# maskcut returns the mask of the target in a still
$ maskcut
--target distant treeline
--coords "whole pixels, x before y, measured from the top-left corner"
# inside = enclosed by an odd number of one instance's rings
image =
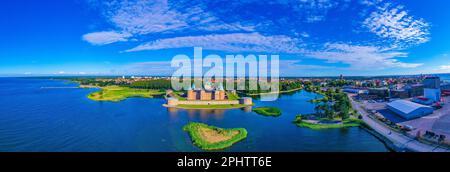
[[[98,80],[94,78],[72,78],[71,80],[79,83],[82,85],[88,85],[104,87],[107,86],[115,85],[133,88],[142,89],[171,89],[171,80],[159,79],[153,80],[137,81],[129,83],[127,82],[120,82],[113,80],[103,79],[105,80]],[[279,81],[279,91],[287,91],[302,88],[304,83],[301,81]],[[245,86],[245,91],[242,93],[251,94],[255,94],[260,93],[269,92],[270,90],[261,89],[261,85],[258,84],[258,90],[249,90],[249,82],[247,79]],[[223,85],[224,89],[229,90],[225,87],[228,85],[224,83]],[[238,87],[236,82],[234,88],[235,89]],[[185,87],[190,88],[190,85]],[[195,86],[199,88],[202,86]]]
[[[145,89],[170,89],[171,87],[171,81],[169,80],[160,79],[156,80],[140,81],[138,81],[134,82],[128,86],[132,88]]]
[[[300,89],[303,88],[303,82],[301,81],[280,81],[278,82],[279,86],[279,91],[287,91],[296,89]],[[274,90],[261,89],[261,85],[258,84],[258,89],[256,90],[250,90],[249,88],[249,84],[247,81],[245,91],[242,91],[246,94],[252,94],[267,93],[272,91]]]
[[[118,84],[113,81],[101,81],[97,80],[94,78],[74,78],[70,80],[80,83],[80,85],[89,85],[102,87],[114,85],[121,85],[123,84]]]

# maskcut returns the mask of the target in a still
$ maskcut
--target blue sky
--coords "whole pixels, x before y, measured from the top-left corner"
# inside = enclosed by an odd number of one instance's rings
[[[39,1],[23,0],[0,2],[0,75],[168,75],[175,69],[170,67],[170,61],[176,54],[185,54],[192,55],[194,46],[204,47],[204,54],[251,54],[280,55],[280,76],[290,76],[375,75],[437,73],[450,72],[450,2],[439,0],[430,0],[426,2],[417,0],[399,0],[395,1],[379,0],[224,0],[206,1],[178,0],[105,1],[93,0],[43,0]]]

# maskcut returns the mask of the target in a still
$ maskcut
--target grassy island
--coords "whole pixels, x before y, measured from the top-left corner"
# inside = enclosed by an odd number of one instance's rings
[[[255,108],[252,110],[258,114],[266,116],[271,116],[276,117],[280,116],[282,112],[281,111],[279,108],[273,107],[257,107],[259,108]]]
[[[325,119],[313,120],[309,120],[303,119],[302,115],[297,115],[294,121],[293,122],[299,127],[304,127],[317,130],[324,129],[334,129],[341,128],[354,127],[358,127],[363,124],[362,120],[353,118],[350,118],[342,120],[333,120]]]
[[[88,97],[89,99],[97,101],[109,101],[116,102],[124,100],[131,97],[153,98],[154,96],[166,94],[165,93],[164,91],[147,89],[137,89],[125,87],[115,86],[105,86],[107,87],[102,87],[100,91],[89,94]]]
[[[193,122],[184,126],[183,129],[184,131],[188,132],[193,142],[193,144],[204,150],[221,150],[230,147],[234,144],[246,138],[247,136],[247,130],[243,128],[239,128],[225,129],[207,125],[202,123],[197,123]]]

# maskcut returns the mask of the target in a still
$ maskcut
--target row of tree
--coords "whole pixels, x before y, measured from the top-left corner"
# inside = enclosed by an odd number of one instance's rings
[[[160,79],[156,80],[152,80],[142,81],[138,81],[131,83],[131,84],[127,86],[131,88],[144,89],[170,89],[171,87],[171,81],[169,80]]]
[[[77,82],[81,84],[79,85],[89,85],[103,87],[113,85],[119,85],[117,84],[113,81],[103,81],[97,80],[94,78],[75,78],[77,79],[72,79],[72,81],[76,81]]]

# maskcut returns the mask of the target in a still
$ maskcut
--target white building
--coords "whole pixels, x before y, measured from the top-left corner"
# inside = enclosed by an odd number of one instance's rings
[[[423,105],[409,101],[403,100],[397,100],[387,104],[387,108],[400,116],[405,119],[411,119],[421,117],[427,115],[432,114],[434,109],[432,107]]]
[[[440,88],[441,88],[440,78],[438,77],[428,77],[423,80],[424,87],[424,97],[429,99],[435,102],[439,102],[441,98],[441,92]]]
[[[439,102],[441,98],[441,90],[439,89],[424,88],[424,97],[433,101],[434,102]]]

